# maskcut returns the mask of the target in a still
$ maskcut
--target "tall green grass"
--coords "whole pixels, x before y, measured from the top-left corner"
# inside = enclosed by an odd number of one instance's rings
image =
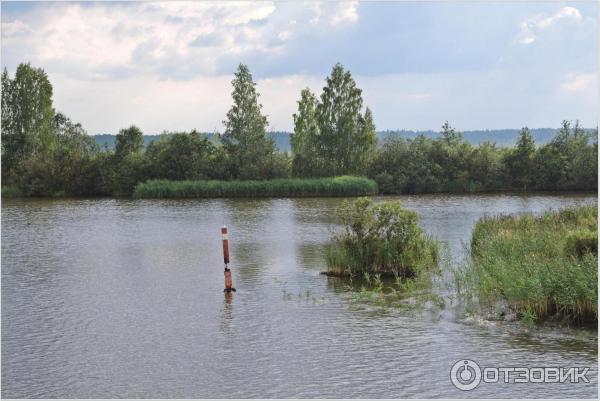
[[[241,181],[237,180],[229,181],[212,180],[186,181],[152,180],[138,184],[134,191],[133,196],[139,198],[204,198],[239,197],[296,197],[319,196],[354,196],[371,195],[377,193],[377,186],[374,181],[363,177],[341,176],[339,177],[305,179],[295,178],[258,181],[250,180]]]
[[[489,305],[504,301],[525,321],[540,321],[553,318],[582,324],[597,321],[597,268],[597,207],[592,205],[557,211],[549,211],[538,217],[533,215],[486,217],[477,222],[471,240],[471,263],[463,274],[463,284],[471,285],[480,302]]]
[[[23,196],[22,192],[15,186],[2,186],[1,189],[1,197],[4,198],[12,198],[19,197]]]

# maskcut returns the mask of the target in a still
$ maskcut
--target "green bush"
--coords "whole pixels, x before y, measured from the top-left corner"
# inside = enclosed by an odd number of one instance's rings
[[[22,196],[22,194],[18,187],[14,186],[2,186],[1,189],[1,194],[2,198],[13,198]]]
[[[231,197],[293,197],[316,196],[357,196],[377,194],[377,186],[375,182],[369,179],[361,177],[342,176],[338,177],[311,179],[301,179],[285,178],[260,181],[256,180],[232,181],[210,180],[188,181],[152,180],[137,185],[133,195],[138,198],[208,198]]]
[[[540,216],[531,215],[486,217],[479,220],[475,226],[471,242],[472,263],[468,266],[465,276],[474,288],[480,303],[491,305],[504,300],[522,318],[534,316],[540,321],[552,317],[581,323],[597,321],[597,208],[593,205],[557,211],[550,211]]]
[[[419,224],[418,216],[415,212],[404,209],[398,201],[374,203],[368,198],[362,198],[351,203],[346,201],[339,212],[339,217],[345,228],[344,232],[335,237],[334,242],[327,250],[326,259],[329,274],[350,275],[369,273],[388,275],[394,275],[403,278],[412,278],[424,270],[429,269],[437,264],[438,252],[437,243],[427,236]]]

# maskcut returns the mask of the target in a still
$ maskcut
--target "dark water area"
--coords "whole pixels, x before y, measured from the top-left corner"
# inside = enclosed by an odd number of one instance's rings
[[[7,199],[2,202],[2,273],[1,294],[2,398],[86,398],[139,397],[184,398],[395,397],[492,397],[597,398],[597,332],[576,329],[543,327],[531,331],[519,324],[464,319],[453,300],[438,312],[408,313],[400,309],[384,309],[356,301],[339,279],[318,274],[325,269],[323,249],[335,227],[335,212],[342,198],[302,199],[222,200],[33,200]],[[538,212],[597,201],[595,195],[565,195],[399,196],[405,206],[418,212],[423,228],[446,245],[454,264],[461,263],[475,220],[487,214]],[[449,380],[452,364],[465,357],[485,366],[590,367],[589,383],[536,384],[483,383],[473,391],[458,391]],[[223,267],[220,226],[229,226],[233,278],[237,293],[223,294]]]

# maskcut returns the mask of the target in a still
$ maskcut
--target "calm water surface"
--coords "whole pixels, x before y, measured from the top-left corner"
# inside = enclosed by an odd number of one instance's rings
[[[324,269],[323,248],[334,227],[334,211],[342,199],[192,200],[5,200],[2,205],[2,397],[90,397],[99,398],[122,397],[390,397],[597,397],[597,332],[545,328],[529,332],[517,324],[473,322],[463,319],[451,302],[442,312],[414,314],[356,303],[338,279],[318,275]],[[448,245],[452,258],[458,263],[475,221],[485,214],[536,212],[575,204],[596,203],[596,196],[412,196],[400,197],[406,207],[418,211],[424,229]],[[471,358],[483,366],[591,366],[590,384],[481,384],[476,390],[464,393],[454,388],[449,379],[450,366],[460,358]],[[234,284],[239,291],[231,296],[223,295],[223,273],[220,226],[229,225]]]

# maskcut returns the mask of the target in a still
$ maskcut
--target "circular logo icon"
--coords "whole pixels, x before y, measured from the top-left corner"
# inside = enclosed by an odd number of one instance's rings
[[[450,377],[453,385],[457,388],[464,391],[472,390],[480,384],[482,377],[482,373],[478,364],[472,360],[464,359],[456,362],[452,367]]]

